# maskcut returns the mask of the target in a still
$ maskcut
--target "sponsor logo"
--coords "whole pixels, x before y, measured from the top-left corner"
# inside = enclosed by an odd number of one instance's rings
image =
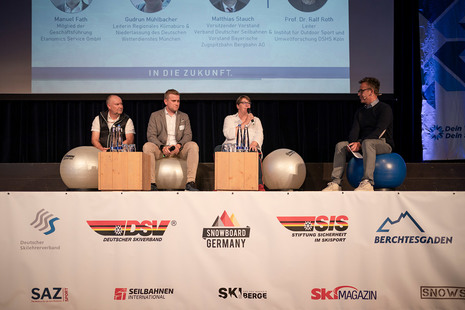
[[[454,241],[452,236],[436,236],[426,235],[425,231],[419,223],[407,210],[406,212],[402,213],[393,221],[390,217],[386,218],[378,229],[376,233],[390,233],[390,235],[375,236],[374,243],[377,244],[414,244],[418,243],[423,244],[450,244]],[[395,232],[391,232],[392,229]]]
[[[218,297],[225,299],[227,298],[246,299],[267,299],[267,291],[257,291],[245,290],[242,288],[238,287],[232,288],[227,288],[223,287],[218,290],[219,294]]]
[[[33,288],[31,291],[31,298],[32,302],[67,302],[69,301],[68,294],[68,288],[64,288],[58,287],[48,288],[46,287],[42,289],[40,288]]]
[[[432,140],[439,140],[443,138],[446,139],[462,139],[463,137],[462,131],[462,127],[457,125],[453,126],[443,126],[445,127],[438,125],[434,125],[427,129],[427,131],[429,135]]]
[[[59,220],[59,218],[54,216],[52,213],[50,213],[44,209],[40,209],[42,210],[38,211],[34,220],[30,225],[47,235],[51,234],[55,232],[55,228],[54,223],[55,221]]]
[[[314,238],[314,242],[345,242],[347,236],[347,232],[345,232],[348,228],[348,216],[344,215],[334,215],[330,216],[324,215],[318,216],[281,216],[277,218],[282,225],[289,230],[292,231],[292,237]]]
[[[175,220],[163,220],[159,222],[155,220],[145,220],[141,221],[129,220],[91,220],[86,222],[93,231],[100,235],[105,236],[102,242],[160,242],[169,225],[174,226],[177,224]]]
[[[333,289],[319,288],[315,288],[311,290],[311,299],[314,300],[377,300],[377,291],[371,290],[360,290],[355,287],[351,286],[340,286]]]
[[[250,237],[250,227],[241,227],[233,213],[230,218],[225,210],[222,215],[217,217],[214,222],[211,228],[203,228],[202,238],[206,241],[207,248],[244,248],[246,240]]]
[[[174,289],[172,288],[115,288],[114,300],[146,300],[161,299],[165,299],[166,295],[174,295]]]
[[[465,299],[465,287],[447,286],[421,286],[420,291],[421,299]]]
[[[127,288],[115,288],[114,300],[126,300],[127,294]]]
[[[36,229],[42,234],[47,236],[56,232],[55,226],[55,222],[59,220],[59,218],[44,209],[40,209],[35,215],[35,219],[29,225]],[[20,250],[60,250],[60,245],[48,245],[45,241],[41,240],[20,240],[19,245]]]

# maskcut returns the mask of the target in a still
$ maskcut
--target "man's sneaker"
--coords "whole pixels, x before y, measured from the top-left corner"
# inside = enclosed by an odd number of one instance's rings
[[[342,191],[342,187],[338,184],[334,182],[330,182],[326,185],[328,186],[321,191]]]
[[[359,185],[354,191],[374,191],[373,186],[367,179],[363,180],[362,180]]]
[[[199,191],[199,189],[197,189],[195,183],[191,181],[192,182],[188,182],[186,185],[185,190],[190,191]]]
[[[155,183],[151,183],[151,191],[158,191],[158,189]]]

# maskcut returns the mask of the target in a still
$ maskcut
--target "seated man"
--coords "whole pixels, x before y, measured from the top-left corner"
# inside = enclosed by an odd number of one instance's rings
[[[198,191],[195,185],[195,181],[199,158],[199,149],[197,144],[192,141],[192,132],[188,115],[178,110],[180,105],[180,95],[178,91],[171,89],[165,92],[164,98],[165,108],[151,114],[148,126],[147,133],[148,142],[143,145],[143,152],[150,156],[151,164],[151,191],[157,191],[155,176],[155,161],[164,157],[173,156],[178,156],[183,159],[187,159],[187,181],[185,189],[191,191]]]
[[[123,144],[133,144],[135,132],[134,125],[129,116],[123,113],[123,103],[120,97],[115,95],[109,95],[106,100],[108,111],[104,111],[94,118],[91,129],[92,133],[91,140],[92,145],[102,151],[107,151],[110,147],[109,142],[111,128],[120,125],[122,129],[122,136]]]
[[[359,99],[365,105],[356,111],[351,131],[350,131],[348,141],[344,141],[340,142],[336,145],[333,163],[332,180],[323,191],[341,191],[341,180],[343,175],[347,157],[352,152],[361,152],[363,156],[364,173],[360,185],[354,190],[359,191],[373,191],[376,154],[390,153],[394,145],[393,136],[393,115],[391,107],[387,104],[378,100],[380,82],[375,78],[366,77],[360,81],[360,88],[358,92]]]

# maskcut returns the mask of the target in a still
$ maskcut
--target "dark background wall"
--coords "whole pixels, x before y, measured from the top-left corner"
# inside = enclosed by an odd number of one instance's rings
[[[64,154],[74,147],[90,144],[91,124],[94,117],[105,108],[104,95],[86,98],[82,95],[76,99],[69,96],[17,96],[0,96],[0,106],[3,116],[3,120],[0,126],[2,139],[1,143],[0,162],[8,163],[33,162],[60,162]],[[265,156],[274,150],[280,148],[289,148],[301,155],[305,162],[332,162],[334,145],[338,141],[346,139],[353,115],[360,104],[357,95],[329,95],[275,96],[263,94],[257,95],[250,94],[252,101],[252,112],[262,120],[265,136],[263,152]],[[394,94],[384,95],[379,99],[390,104],[394,113],[395,151],[401,154],[407,162],[418,162],[422,160],[421,128],[421,98],[420,57],[418,38],[418,0],[412,1],[395,1],[395,25]],[[234,101],[239,94],[217,96],[213,95],[200,98],[193,96],[181,96],[181,111],[188,113],[192,123],[193,139],[200,145],[200,162],[213,162],[213,148],[224,141],[222,130],[224,117],[236,112]],[[164,107],[161,94],[154,94],[153,98],[137,98],[137,96],[121,94],[124,104],[125,111],[134,121],[136,128],[136,142],[139,152],[146,141],[146,129],[151,112]],[[367,49],[370,44],[367,38]]]

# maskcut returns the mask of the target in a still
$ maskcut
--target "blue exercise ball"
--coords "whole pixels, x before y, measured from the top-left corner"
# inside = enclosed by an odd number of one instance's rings
[[[374,175],[374,189],[387,188],[396,188],[402,184],[406,176],[406,164],[402,157],[396,153],[389,153],[385,154],[380,154],[376,156],[376,159]],[[349,162],[347,169],[347,178],[351,186],[357,188],[363,176],[364,169],[363,168],[363,159],[352,158]]]

